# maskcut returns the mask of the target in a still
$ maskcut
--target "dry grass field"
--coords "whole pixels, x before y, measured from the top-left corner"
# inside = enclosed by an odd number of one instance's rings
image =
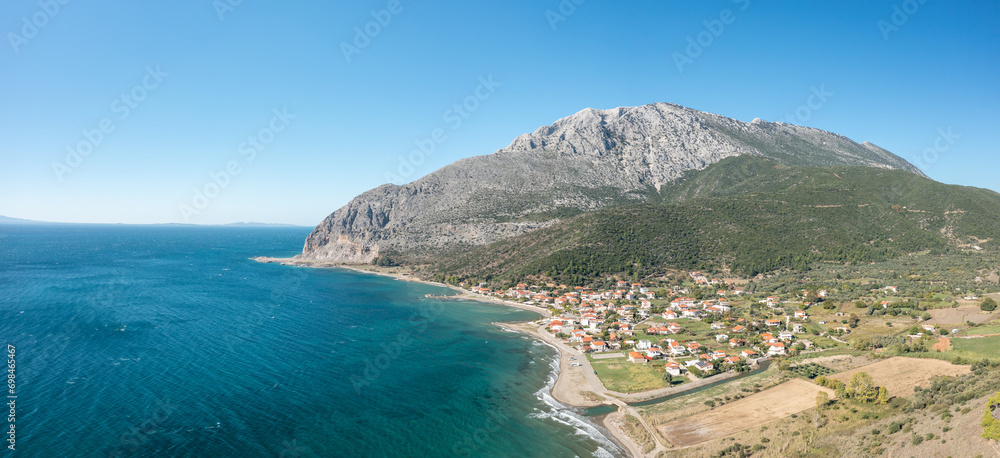
[[[907,396],[912,394],[914,386],[927,386],[932,378],[939,375],[952,376],[970,373],[970,366],[962,365],[954,365],[946,361],[932,359],[897,357],[893,357],[872,364],[829,376],[828,378],[839,380],[847,384],[854,373],[863,371],[871,375],[877,385],[886,387],[891,396]]]
[[[964,324],[968,321],[976,323],[982,323],[993,317],[995,313],[982,312],[978,305],[969,305],[956,308],[933,309],[928,311],[932,318],[924,323],[928,324],[943,325],[959,325]]]
[[[725,405],[716,409],[693,416],[678,419],[662,425],[658,429],[667,440],[676,447],[684,447],[697,444],[780,420],[792,414],[815,407],[817,393],[824,390],[833,399],[833,391],[800,379],[793,379],[779,385],[748,397]]]

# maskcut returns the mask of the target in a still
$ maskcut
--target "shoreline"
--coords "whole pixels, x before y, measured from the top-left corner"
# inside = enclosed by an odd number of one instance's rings
[[[544,331],[544,323],[539,326],[538,321],[551,317],[551,313],[546,309],[496,298],[476,295],[456,286],[425,280],[406,274],[380,271],[374,268],[370,270],[351,265],[291,258],[278,258],[261,256],[250,259],[262,263],[276,263],[289,266],[319,268],[341,268],[361,273],[378,275],[406,281],[448,288],[462,294],[437,299],[466,300],[501,305],[534,312],[542,316],[539,320],[524,322],[497,322],[492,324],[525,334],[557,350],[559,362],[555,381],[550,392],[551,396],[560,403],[573,408],[582,409],[600,406],[619,405],[619,410],[593,418],[595,423],[602,425],[610,434],[613,441],[633,458],[652,457],[665,448],[657,441],[657,447],[649,453],[643,453],[640,445],[620,427],[625,414],[638,415],[623,401],[600,393],[608,392],[593,372],[592,367],[584,354],[567,347],[557,339]],[[575,359],[579,366],[571,366]]]
[[[537,313],[546,318],[551,317],[551,312],[547,309],[501,299],[473,294],[466,290],[453,285],[422,279],[406,274],[379,271],[375,268],[369,269],[360,268],[356,265],[344,264],[320,261],[315,261],[292,258],[278,258],[262,256],[250,258],[251,260],[262,263],[276,263],[290,266],[316,268],[337,268],[349,270],[360,273],[370,274],[393,278],[397,280],[424,284],[451,289],[462,294],[444,297],[435,297],[436,299],[449,300],[468,300],[503,305]]]
[[[602,415],[594,417],[610,433],[613,440],[633,458],[654,457],[657,449],[647,454],[642,452],[642,446],[620,427],[624,414],[630,412],[631,408],[623,401],[598,393],[606,391],[598,378],[593,375],[592,368],[584,355],[566,346],[544,331],[544,325],[540,327],[530,321],[519,323],[496,323],[499,325],[512,330],[523,333],[542,342],[556,350],[559,356],[559,369],[556,375],[556,381],[552,387],[550,394],[556,401],[571,407],[583,409],[600,406],[618,406],[618,410]],[[571,358],[582,365],[574,367]]]

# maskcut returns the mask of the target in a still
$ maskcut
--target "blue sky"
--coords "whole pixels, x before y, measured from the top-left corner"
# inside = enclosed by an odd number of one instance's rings
[[[202,224],[255,221],[313,225],[357,194],[390,180],[411,181],[457,159],[494,152],[522,134],[588,107],[603,108],[670,102],[747,121],[756,117],[816,127],[880,145],[914,162],[936,181],[1000,189],[996,106],[1000,100],[1000,1],[773,1],[601,2],[594,0],[272,2],[245,0],[146,2],[44,0],[6,2],[0,17],[0,139],[0,215],[49,221],[142,223],[187,222]],[[435,147],[425,160],[399,165],[420,141]],[[475,108],[456,118],[455,103]]]

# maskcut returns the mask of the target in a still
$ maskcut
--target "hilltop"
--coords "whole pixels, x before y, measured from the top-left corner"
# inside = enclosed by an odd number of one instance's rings
[[[678,181],[656,201],[606,208],[567,218],[538,231],[439,257],[431,270],[461,277],[511,280],[543,276],[571,284],[582,284],[586,279],[621,273],[631,277],[648,275],[665,268],[727,270],[736,275],[751,276],[779,269],[807,270],[817,261],[860,263],[880,261],[919,251],[938,253],[968,249],[993,249],[1000,234],[1000,194],[988,190],[942,184],[906,171],[854,166],[819,167],[787,166],[774,160],[747,156],[727,159]]]
[[[672,104],[656,104],[606,110],[586,109],[517,138],[507,147],[490,154],[460,160],[407,185],[386,184],[359,195],[322,221],[304,243],[303,259],[364,264],[386,254],[406,263],[428,262],[457,247],[483,246],[555,225],[565,218],[600,209],[661,202],[676,192],[671,188],[689,172],[702,170],[729,157],[760,157],[793,167],[859,166],[882,170],[898,170],[916,177],[923,175],[917,168],[890,152],[869,143],[858,143],[840,135],[812,128],[755,120],[749,123]]]

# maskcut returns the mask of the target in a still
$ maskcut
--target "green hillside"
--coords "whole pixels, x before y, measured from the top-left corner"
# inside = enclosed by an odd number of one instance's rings
[[[805,270],[816,261],[875,262],[918,251],[946,252],[974,244],[992,251],[1000,234],[1000,194],[988,190],[941,184],[908,172],[864,167],[790,167],[762,158],[740,157],[726,159],[663,190],[659,202],[604,209],[571,217],[548,228],[449,256],[431,266],[435,272],[481,278],[514,279],[543,275],[578,285],[595,276],[618,273],[645,275],[667,268],[688,269],[727,268],[735,273],[748,276],[784,268]]]

